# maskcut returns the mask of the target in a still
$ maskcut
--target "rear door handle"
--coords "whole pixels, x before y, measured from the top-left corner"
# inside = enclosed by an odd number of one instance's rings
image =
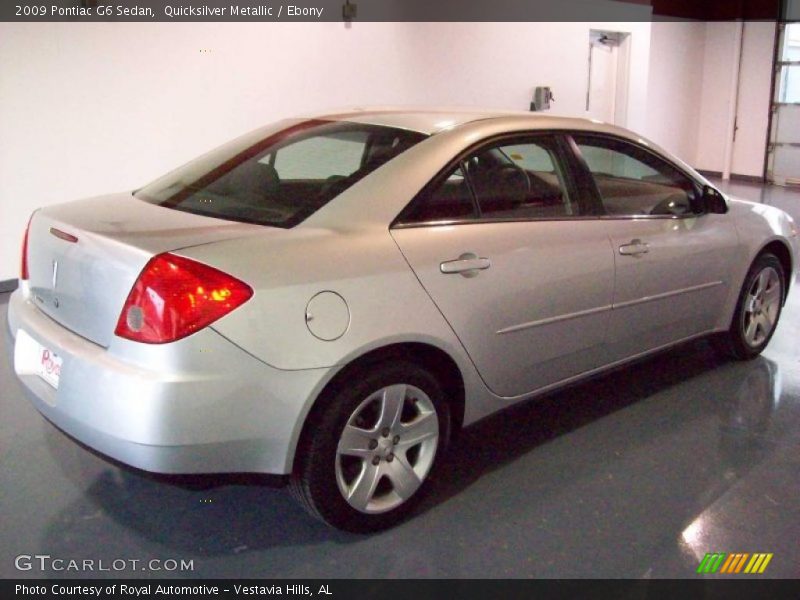
[[[639,239],[634,239],[627,244],[619,246],[619,253],[622,255],[636,256],[650,252],[649,251],[649,245]]]
[[[465,277],[473,277],[479,274],[479,271],[487,269],[491,267],[491,262],[488,258],[480,257],[473,253],[462,253],[458,259],[442,262],[440,265],[440,271],[444,274],[460,274]]]

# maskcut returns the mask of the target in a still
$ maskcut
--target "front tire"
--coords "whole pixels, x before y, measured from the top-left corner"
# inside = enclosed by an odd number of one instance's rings
[[[450,412],[441,386],[433,375],[418,365],[403,360],[371,366],[364,376],[342,381],[321,400],[321,405],[311,416],[298,449],[299,455],[291,481],[292,493],[309,513],[332,526],[354,532],[372,532],[391,527],[405,518],[426,492],[432,475],[441,461],[450,433]]]
[[[772,253],[764,253],[756,258],[745,279],[729,331],[722,335],[719,341],[723,352],[740,360],[748,360],[756,357],[762,352],[769,342],[776,329],[785,296],[785,273],[779,260]]]

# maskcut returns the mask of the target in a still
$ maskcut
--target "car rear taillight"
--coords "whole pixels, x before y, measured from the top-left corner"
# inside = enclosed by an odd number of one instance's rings
[[[20,280],[29,280],[28,257],[28,244],[29,232],[33,214],[31,214],[23,236],[22,247],[20,275]]]
[[[156,344],[170,342],[183,338],[207,326],[230,312],[248,300],[253,294],[253,290],[245,283],[219,270],[187,258],[165,253],[153,257],[143,269],[127,298],[119,318],[115,332],[117,336],[140,342]]]

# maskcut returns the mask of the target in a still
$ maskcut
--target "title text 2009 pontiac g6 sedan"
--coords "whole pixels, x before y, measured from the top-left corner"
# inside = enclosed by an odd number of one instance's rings
[[[583,120],[477,111],[375,109],[283,121],[248,134],[131,193],[101,197],[40,209],[33,214],[24,239],[21,284],[10,300],[9,325],[15,340],[15,369],[39,411],[62,430],[97,451],[136,468],[163,473],[249,472],[291,474],[291,489],[312,514],[337,527],[357,531],[378,530],[400,521],[418,501],[455,431],[515,402],[692,338],[710,334],[735,357],[746,359],[761,353],[774,332],[792,277],[798,240],[793,220],[778,209],[727,198],[688,166],[630,131]]]

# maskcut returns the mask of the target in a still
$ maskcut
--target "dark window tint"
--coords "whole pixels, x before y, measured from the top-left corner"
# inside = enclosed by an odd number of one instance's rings
[[[566,189],[554,140],[543,137],[536,140],[492,147],[481,151],[467,160],[467,172],[474,190],[482,218],[491,219],[536,219],[557,218],[578,214],[578,207],[572,203]]]
[[[584,136],[574,136],[576,143],[593,177],[606,213],[610,215],[628,216],[651,215],[671,215],[680,216],[694,214],[695,192],[694,184],[683,174],[651,153],[635,145],[611,138]]]
[[[385,163],[425,138],[423,134],[380,126],[312,120],[288,122],[253,132],[193,161],[136,192],[136,196],[149,202],[178,210],[231,220],[290,228],[308,217],[341,193]]]
[[[421,193],[399,218],[399,222],[406,224],[461,220],[475,217],[475,209],[470,190],[460,164],[440,180]]]

